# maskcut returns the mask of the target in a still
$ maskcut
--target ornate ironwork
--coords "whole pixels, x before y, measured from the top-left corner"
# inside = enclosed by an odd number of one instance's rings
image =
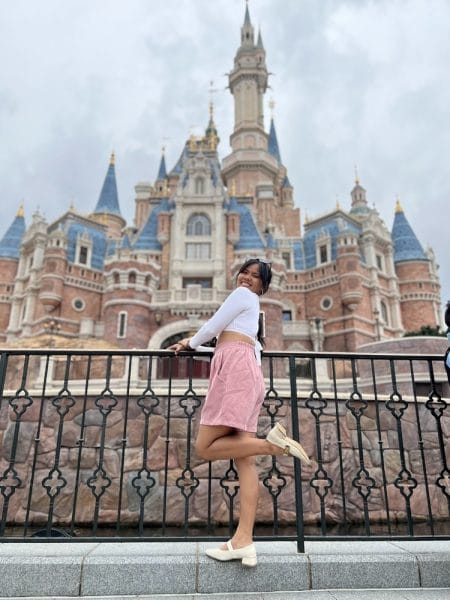
[[[205,461],[196,455],[194,443],[201,406],[207,386],[194,362],[195,352],[177,356],[167,351],[65,351],[53,349],[33,351],[7,350],[0,351],[0,389],[2,393],[0,412],[0,536],[2,540],[49,536],[59,530],[90,539],[206,539],[223,535],[223,526],[234,532],[240,481],[234,461]],[[271,527],[263,532],[264,537],[296,540],[300,549],[305,539],[341,539],[350,534],[358,538],[407,536],[450,537],[450,473],[448,461],[449,432],[448,423],[449,386],[440,356],[366,355],[296,352],[263,352],[263,370],[266,377],[266,394],[261,410],[259,437],[263,437],[276,421],[282,420],[290,435],[301,442],[313,461],[309,468],[286,456],[258,457],[256,463],[259,470],[262,492],[257,516]],[[285,524],[292,515],[296,533],[286,533]],[[154,368],[162,359],[166,362],[164,370]],[[309,369],[297,368],[306,362]],[[256,536],[262,534],[257,523]]]

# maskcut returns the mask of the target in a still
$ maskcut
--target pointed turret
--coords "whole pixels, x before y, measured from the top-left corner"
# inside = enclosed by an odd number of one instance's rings
[[[264,46],[263,44],[261,31],[260,29],[258,33],[257,46],[258,48],[264,50]]]
[[[268,152],[281,164],[281,159],[278,142],[273,117],[271,121],[268,142]]]
[[[107,226],[108,230],[108,235],[114,237],[120,237],[121,230],[126,223],[121,214],[118,198],[115,170],[115,156],[112,152],[109,165],[98,201],[94,211],[91,216],[95,220]]]
[[[163,146],[161,160],[157,177],[157,181],[165,180],[167,176],[166,166],[165,159],[165,150]]]
[[[365,188],[361,186],[359,178],[356,172],[355,179],[355,183],[354,187],[351,192],[351,207],[350,214],[355,217],[363,217],[367,215],[370,211],[367,201]]]
[[[18,259],[20,254],[20,247],[25,230],[25,223],[23,207],[22,204],[19,208],[15,218],[6,232],[0,242],[0,257]]]
[[[394,263],[405,261],[428,260],[421,245],[409,223],[398,200],[397,199],[394,221],[392,231],[392,237],[394,248]]]
[[[205,138],[206,144],[208,149],[215,151],[220,140],[219,139],[216,126],[214,120],[213,110],[214,110],[213,102],[210,102],[209,110],[210,112],[209,122],[207,127],[205,131]]]
[[[241,46],[252,47],[254,46],[254,29],[252,25],[249,12],[248,4],[247,2],[245,12],[244,23],[241,29]]]
[[[94,214],[102,213],[118,215],[121,216],[121,212],[119,206],[115,169],[115,156],[112,152],[109,165],[103,185],[97,204],[94,211]]]

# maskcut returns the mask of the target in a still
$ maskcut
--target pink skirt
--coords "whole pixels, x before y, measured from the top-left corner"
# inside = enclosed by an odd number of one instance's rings
[[[244,342],[222,342],[215,350],[211,365],[209,384],[208,390],[202,410],[200,423],[203,425],[214,426],[222,425],[249,432],[256,432],[258,419],[262,403],[265,396],[265,386],[261,368],[256,362],[255,351],[253,346]]]

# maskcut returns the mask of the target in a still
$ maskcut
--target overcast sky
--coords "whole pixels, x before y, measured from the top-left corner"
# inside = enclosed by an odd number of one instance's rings
[[[214,82],[215,121],[221,138],[220,156],[228,154],[233,121],[233,99],[225,87],[239,43],[245,8],[243,0],[0,0],[0,238],[24,201],[27,225],[38,207],[50,223],[73,203],[79,212],[88,213],[95,207],[112,150],[116,152],[116,172],[122,213],[131,225],[134,212],[134,184],[155,179],[164,144],[168,169],[173,167],[190,133],[201,133],[207,125],[210,81]],[[266,128],[270,119],[269,100],[275,100],[274,115],[281,155],[295,192],[295,202],[309,218],[330,211],[338,202],[348,210],[356,165],[361,183],[366,189],[370,205],[374,204],[391,230],[397,194],[408,219],[424,247],[433,246],[440,268],[443,303],[450,299],[450,175],[450,0],[249,0],[251,23],[262,31],[271,86],[266,97]]]

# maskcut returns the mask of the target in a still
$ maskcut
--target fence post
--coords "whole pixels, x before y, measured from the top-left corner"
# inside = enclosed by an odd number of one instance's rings
[[[296,511],[297,550],[300,553],[304,553],[305,549],[304,536],[303,511],[302,485],[301,474],[301,466],[299,460],[294,460],[295,501]],[[291,399],[292,432],[294,440],[299,440],[299,423],[298,416],[297,393],[297,388],[295,364],[295,355],[289,355],[289,371]]]

